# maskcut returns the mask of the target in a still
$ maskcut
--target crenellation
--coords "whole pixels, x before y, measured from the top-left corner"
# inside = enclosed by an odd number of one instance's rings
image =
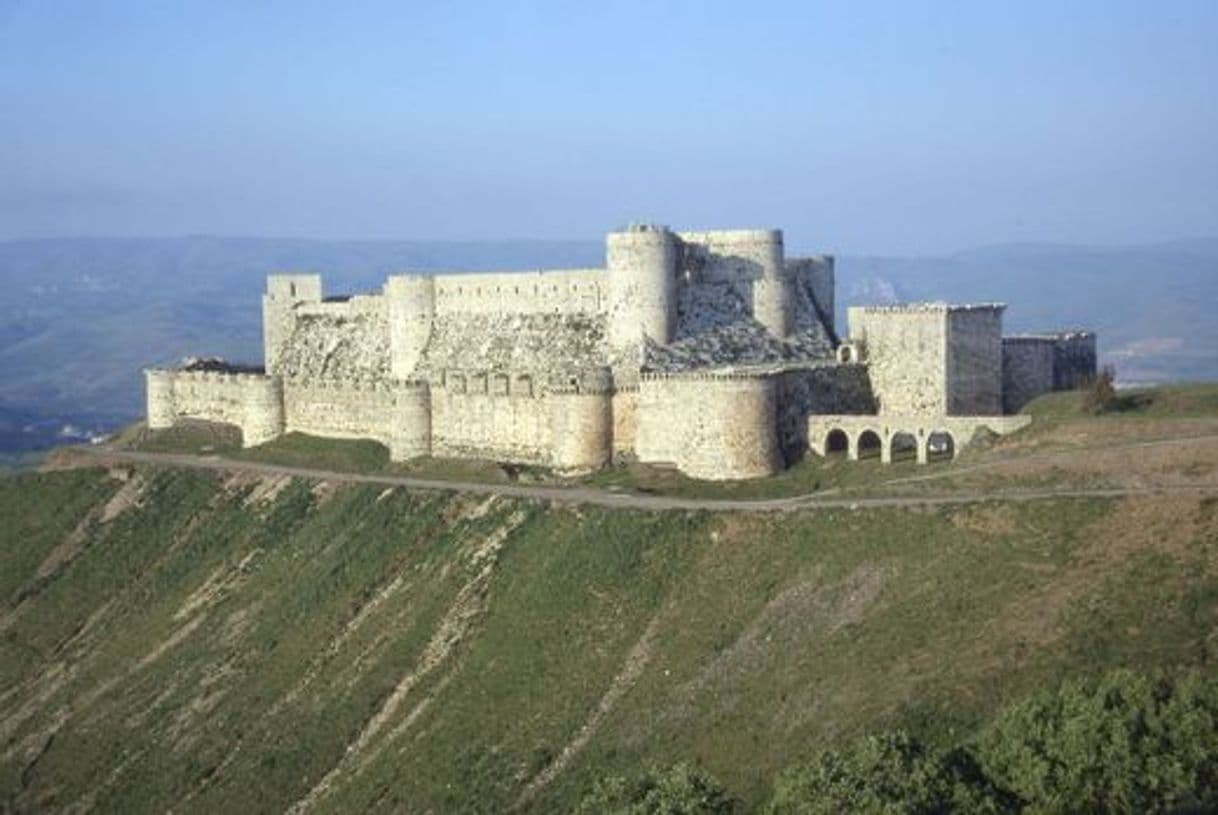
[[[908,426],[924,461],[930,448],[923,437],[938,428],[963,445],[967,427],[984,426],[1011,433],[1024,418],[999,415],[1045,390],[1075,386],[1095,371],[1095,336],[1086,331],[1002,338],[1002,304],[923,303],[850,308],[848,337],[839,339],[834,322],[834,260],[828,254],[786,259],[781,229],[674,231],[664,226],[639,224],[607,234],[604,269],[390,275],[379,292],[325,296],[318,274],[270,275],[263,298],[264,368],[240,368],[215,360],[193,361],[179,370],[146,370],[149,427],[164,429],[180,418],[200,418],[237,424],[247,445],[263,443],[286,431],[386,443],[393,461],[428,455],[489,458],[579,472],[626,460],[671,464],[700,479],[750,478],[770,474],[808,454],[826,452],[825,434],[834,422],[854,428],[853,446],[873,424],[890,458],[889,436]]]

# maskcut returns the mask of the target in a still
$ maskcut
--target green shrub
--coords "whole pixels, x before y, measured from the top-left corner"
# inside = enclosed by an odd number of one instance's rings
[[[1098,414],[1111,410],[1117,404],[1117,397],[1115,389],[1115,369],[1111,366],[1103,366],[1095,377],[1087,381],[1082,387],[1082,408],[1085,413]]]
[[[969,762],[966,753],[934,754],[902,731],[864,737],[843,748],[822,751],[806,763],[789,769],[779,776],[767,811],[773,815],[829,815],[843,812],[908,814],[960,811],[974,813],[1001,811],[998,799]]]
[[[720,785],[701,770],[687,763],[681,763],[665,769],[655,769],[633,779],[610,777],[599,781],[577,810],[582,815],[728,815],[735,811],[735,804]]]
[[[1177,682],[1141,676],[1128,671],[1115,671],[1097,682],[1071,682],[1056,691],[1036,696],[1000,715],[980,736],[973,751],[989,778],[997,785],[1018,797],[1029,810],[1040,812],[1129,812],[1214,811],[1218,806],[1218,682],[1191,675]]]

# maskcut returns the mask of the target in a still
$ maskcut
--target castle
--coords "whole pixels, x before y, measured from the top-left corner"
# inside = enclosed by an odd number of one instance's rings
[[[680,232],[642,224],[607,234],[605,269],[390,276],[380,293],[324,298],[319,275],[271,275],[263,298],[264,368],[257,369],[211,364],[146,370],[148,427],[164,428],[185,417],[236,424],[247,447],[292,431],[327,437],[373,439],[386,444],[394,461],[422,456],[467,457],[540,465],[568,472],[594,470],[618,459],[669,464],[698,479],[738,479],[771,475],[807,454],[840,449],[855,459],[873,450],[886,462],[906,450],[923,462],[936,453],[952,454],[982,429],[1005,435],[1029,422],[1017,409],[1040,392],[1073,387],[1096,371],[1095,335],[1087,332],[1002,337],[1003,304],[950,305],[937,303],[849,308],[846,337],[834,325],[834,260],[826,255],[787,259],[781,230]]]

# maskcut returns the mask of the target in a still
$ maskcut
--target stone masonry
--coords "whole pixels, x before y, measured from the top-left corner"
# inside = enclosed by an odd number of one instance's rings
[[[809,452],[826,454],[839,445],[854,458],[874,446],[885,461],[911,439],[921,462],[946,441],[953,452],[982,427],[1001,434],[1022,425],[1023,417],[1006,417],[1040,392],[1074,386],[1095,371],[1095,335],[1083,332],[1002,338],[1002,305],[917,304],[849,309],[849,338],[840,340],[834,326],[834,261],[829,255],[786,259],[780,230],[675,232],[660,226],[638,225],[608,234],[605,269],[390,276],[380,293],[326,298],[317,274],[270,275],[263,300],[264,366],[257,370],[212,364],[147,370],[148,426],[162,429],[185,417],[236,424],[247,446],[264,443],[287,431],[385,443],[394,461],[424,456],[485,458],[578,473],[628,459],[673,466],[699,479],[734,479],[771,475]]]

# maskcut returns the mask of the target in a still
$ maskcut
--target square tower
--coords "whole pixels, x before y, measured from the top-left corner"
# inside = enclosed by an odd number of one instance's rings
[[[1002,304],[950,305],[943,302],[884,306],[851,307],[848,311],[850,340],[861,349],[881,413],[908,415],[997,415],[1002,413]]]

